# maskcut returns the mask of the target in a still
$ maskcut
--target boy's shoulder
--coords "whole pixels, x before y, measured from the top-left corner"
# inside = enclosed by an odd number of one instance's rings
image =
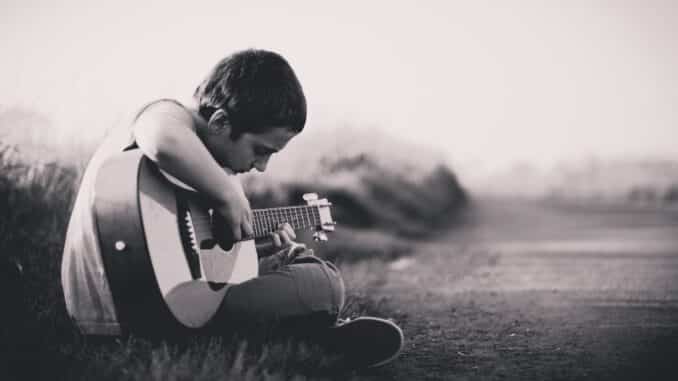
[[[96,150],[92,159],[89,164],[96,167],[99,162],[122,151],[136,147],[136,139],[133,130],[142,124],[171,125],[180,125],[195,130],[195,124],[192,119],[191,113],[189,109],[177,100],[171,99],[159,99],[144,104],[142,107],[131,110],[108,130],[105,137]]]
[[[193,114],[189,108],[177,100],[166,98],[155,100],[146,104],[136,112],[132,120],[132,124],[151,122],[163,122],[161,123],[176,122],[186,124],[193,127],[195,122]]]

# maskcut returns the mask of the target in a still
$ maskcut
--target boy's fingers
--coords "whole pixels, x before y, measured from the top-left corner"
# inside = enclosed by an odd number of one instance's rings
[[[288,234],[291,239],[296,239],[296,235],[294,230],[289,223],[285,223],[283,226],[283,228]]]
[[[306,251],[306,246],[303,244],[296,244],[291,247],[291,248],[288,253],[288,256],[292,258],[292,259],[305,251]]]
[[[246,237],[253,237],[254,235],[254,233],[252,225],[249,221],[247,221],[243,223],[242,229],[245,236]]]
[[[231,228],[231,232],[234,242],[237,242],[241,240],[242,236],[242,234],[240,226],[234,226]]]
[[[282,241],[281,243],[280,237],[277,233],[273,232],[269,233],[269,234],[271,237],[273,245],[273,247],[281,247],[282,245]]]
[[[287,260],[289,264],[301,254],[306,252],[306,248],[305,245],[297,245],[292,248],[288,254]]]
[[[288,233],[288,232],[282,230],[278,233],[282,240],[282,243],[285,245],[289,245],[293,243],[293,242]]]
[[[253,222],[251,211],[248,211],[248,212],[244,214],[242,224],[241,222],[243,233],[246,237],[253,237],[254,235],[253,225],[252,220]]]

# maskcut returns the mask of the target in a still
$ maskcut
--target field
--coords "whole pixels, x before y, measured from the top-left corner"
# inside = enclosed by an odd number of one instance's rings
[[[477,199],[450,217],[454,222],[428,236],[403,236],[408,230],[341,227],[330,243],[317,251],[338,263],[347,284],[349,300],[343,316],[366,314],[392,318],[405,329],[406,347],[398,361],[376,370],[353,372],[330,368],[328,359],[307,344],[291,341],[265,342],[256,338],[196,338],[183,342],[152,342],[140,339],[100,340],[80,336],[66,317],[58,279],[61,245],[79,171],[63,165],[25,166],[7,149],[2,151],[0,246],[2,257],[2,335],[0,371],[1,379],[217,380],[350,379],[362,380],[571,379],[611,380],[626,379],[670,379],[678,370],[674,362],[678,349],[678,210],[668,205],[583,204],[503,199]]]

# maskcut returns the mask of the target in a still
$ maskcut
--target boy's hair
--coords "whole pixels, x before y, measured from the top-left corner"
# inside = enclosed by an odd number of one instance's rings
[[[200,115],[207,120],[219,109],[225,112],[231,127],[231,138],[236,138],[243,133],[261,133],[273,127],[286,126],[295,132],[300,132],[304,127],[306,120],[306,102],[301,85],[289,64],[281,55],[270,51],[250,49],[232,54],[220,61],[195,91],[194,96],[197,102]]]

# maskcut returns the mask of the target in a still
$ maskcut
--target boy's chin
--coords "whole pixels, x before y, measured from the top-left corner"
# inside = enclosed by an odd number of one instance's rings
[[[227,166],[223,165],[221,165],[222,168],[227,174],[234,175],[242,172],[235,170],[234,170]]]
[[[237,170],[232,170],[233,173],[238,174],[244,174],[248,173],[252,171],[252,169],[241,169]]]

